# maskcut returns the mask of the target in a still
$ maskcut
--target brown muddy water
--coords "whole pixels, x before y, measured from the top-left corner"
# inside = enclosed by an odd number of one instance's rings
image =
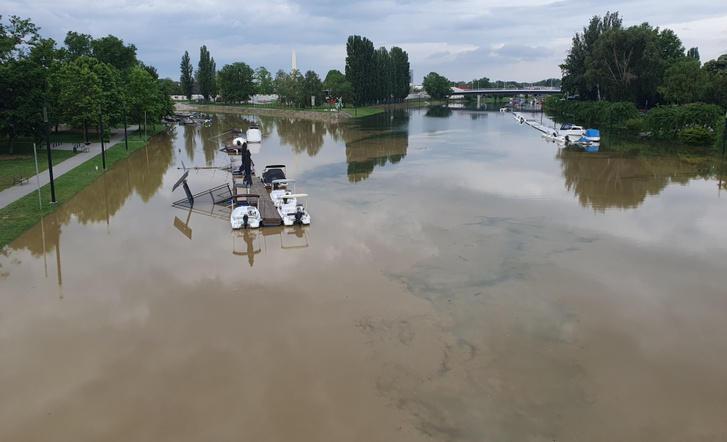
[[[701,177],[693,167],[668,158],[616,158],[604,140],[600,153],[561,147],[541,139],[538,132],[502,113],[435,113],[420,110],[341,124],[216,114],[212,127],[177,127],[120,164],[2,251],[0,270],[0,441],[714,441],[727,439],[727,229],[727,195],[720,195],[717,177]],[[298,191],[310,194],[311,227],[232,232],[228,221],[209,215],[205,206],[189,212],[171,206],[185,194],[171,189],[182,173],[181,166],[223,166],[228,159],[218,152],[222,131],[254,122],[263,126],[263,144],[253,157],[258,173],[266,164],[285,163]],[[231,180],[223,169],[197,169],[191,171],[188,184],[194,194]]]

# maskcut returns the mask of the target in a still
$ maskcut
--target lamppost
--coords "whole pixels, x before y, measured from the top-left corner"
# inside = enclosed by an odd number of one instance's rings
[[[50,180],[52,203],[56,203],[55,195],[54,180],[53,175],[51,150],[49,134],[49,125],[47,113],[47,110],[44,106],[43,111],[43,115],[45,128],[46,142],[47,146],[48,168]]]

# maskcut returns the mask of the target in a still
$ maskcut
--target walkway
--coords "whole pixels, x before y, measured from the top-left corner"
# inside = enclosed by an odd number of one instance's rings
[[[39,174],[39,176],[31,176],[26,184],[18,184],[0,192],[0,209],[5,207],[23,197],[33,192],[37,192],[39,179],[41,188],[50,182],[50,175],[47,170]],[[88,144],[88,152],[80,152],[58,164],[53,166],[53,173],[54,179],[75,168],[90,159],[101,154],[101,142]],[[103,144],[105,149],[110,147],[119,142],[124,140],[124,128],[111,130],[112,135],[110,141]],[[44,150],[38,152],[38,159],[39,163],[45,161],[47,164],[47,154]],[[68,143],[58,147],[51,150],[72,150],[72,144]],[[127,133],[129,135],[138,129],[138,125],[127,127]]]

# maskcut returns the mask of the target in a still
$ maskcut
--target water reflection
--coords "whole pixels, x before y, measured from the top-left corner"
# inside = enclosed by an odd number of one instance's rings
[[[595,210],[602,212],[609,208],[631,209],[637,207],[644,202],[647,196],[659,194],[670,183],[686,184],[690,180],[698,177],[697,168],[676,158],[650,157],[631,158],[618,154],[605,152],[601,153],[584,152],[582,148],[574,146],[559,149],[556,156],[560,161],[566,189],[574,193],[583,207],[591,207]]]
[[[396,111],[382,114],[367,118],[360,122],[352,124],[343,131],[346,148],[347,175],[350,182],[354,183],[362,181],[368,178],[376,166],[383,167],[387,164],[395,164],[399,162],[406,156],[409,143],[408,129],[409,115],[407,111]]]
[[[496,113],[476,120],[457,112],[446,118],[430,118],[415,110],[410,118],[387,114],[349,123],[302,124],[298,136],[284,120],[259,123],[270,133],[260,156],[292,165],[303,188],[315,196],[316,224],[307,228],[269,228],[232,232],[227,219],[171,207],[180,159],[186,161],[188,128],[199,160],[207,155],[205,141],[250,121],[221,115],[209,129],[176,127],[179,139],[135,153],[127,163],[119,162],[83,194],[61,207],[0,254],[3,366],[0,375],[0,440],[339,440],[343,431],[355,440],[440,441],[525,440],[721,440],[724,433],[725,373],[725,274],[719,270],[727,255],[727,235],[721,225],[727,206],[714,193],[714,183],[694,180],[713,172],[680,160],[571,149],[535,142],[539,135]],[[228,183],[231,175],[212,168],[194,171],[194,191]],[[397,170],[365,181],[377,165]],[[323,147],[309,150],[303,145],[316,140],[321,129]],[[281,148],[276,137],[280,128],[291,143]],[[432,200],[443,215],[432,217]]]
[[[307,227],[298,226],[290,227],[279,226],[281,227],[266,227],[258,229],[241,229],[232,231],[233,247],[233,255],[246,257],[250,268],[254,265],[255,256],[273,249],[279,249],[286,250],[306,248],[309,247],[308,238]]]
[[[325,123],[320,121],[310,120],[304,120],[283,118],[278,120],[277,129],[281,144],[292,146],[295,153],[306,153],[312,157],[318,154],[324,143],[324,138],[327,132]]]

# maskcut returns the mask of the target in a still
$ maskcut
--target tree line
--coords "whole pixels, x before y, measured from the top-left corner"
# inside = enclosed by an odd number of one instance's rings
[[[256,94],[276,94],[278,103],[303,108],[322,104],[327,98],[357,105],[366,105],[402,101],[410,92],[410,67],[407,53],[398,47],[374,49],[373,43],[364,37],[350,36],[347,42],[347,55],[345,63],[345,74],[337,70],[330,70],[322,82],[317,72],[310,70],[304,74],[295,69],[290,72],[279,69],[274,77],[264,66],[254,70],[246,63],[241,61],[230,64],[217,71],[214,60],[205,46],[200,47],[200,56],[196,71],[193,66],[188,51],[183,55],[180,65],[180,87],[189,100],[196,91],[207,101],[218,98],[225,102],[247,102]]]
[[[607,13],[602,17],[594,16],[582,32],[576,33],[572,40],[572,45],[561,67],[563,76],[562,89],[570,96],[576,95],[582,100],[596,101],[600,100],[633,102],[640,108],[649,108],[659,104],[675,104],[679,105],[696,102],[715,104],[727,109],[727,54],[701,65],[698,48],[685,49],[677,35],[671,30],[651,26],[647,23],[626,28],[622,24],[622,20],[617,13]]]
[[[63,46],[59,47],[53,39],[41,37],[39,28],[29,20],[13,16],[5,23],[0,14],[0,91],[0,136],[8,137],[11,154],[13,141],[20,137],[30,137],[40,141],[44,135],[44,108],[49,126],[57,128],[61,124],[84,129],[87,141],[89,126],[98,131],[101,125],[104,129],[104,137],[108,140],[110,128],[122,124],[126,112],[131,120],[143,125],[146,117],[154,123],[166,115],[173,113],[172,95],[177,87],[171,79],[160,79],[155,67],[146,65],[136,57],[136,47],[110,35],[97,39],[85,34],[68,31]]]

